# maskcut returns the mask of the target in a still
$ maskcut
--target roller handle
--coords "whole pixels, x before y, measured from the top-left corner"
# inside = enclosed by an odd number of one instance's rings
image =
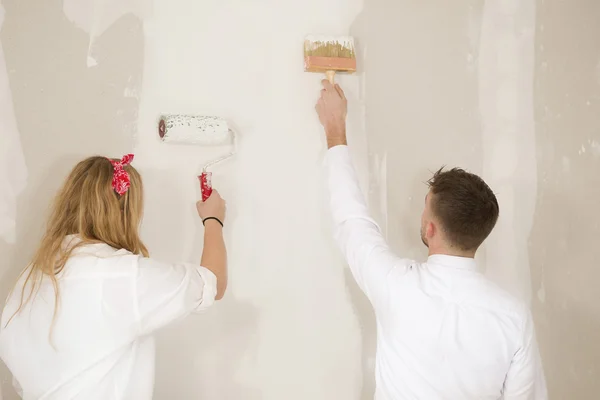
[[[336,71],[334,70],[330,70],[326,71],[326,77],[331,84],[333,85],[335,84],[335,80],[334,79]]]
[[[202,173],[199,177],[201,190],[202,200],[203,202],[207,200],[210,196],[212,193],[212,173],[210,172],[202,172]]]

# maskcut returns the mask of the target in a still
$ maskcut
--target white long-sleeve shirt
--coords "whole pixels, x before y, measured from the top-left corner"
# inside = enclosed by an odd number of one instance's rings
[[[353,168],[347,146],[337,146],[328,150],[325,162],[336,238],[358,284],[369,299],[375,311],[377,324],[376,385],[375,400],[399,400],[404,399],[443,400],[542,400],[548,398],[531,315],[526,305],[499,288],[477,271],[474,259],[432,254],[425,263],[399,258],[391,252],[377,225],[370,217]]]
[[[116,250],[105,244],[93,244],[77,248],[60,275],[60,301],[50,343],[49,332],[55,306],[55,296],[51,282],[45,278],[37,295],[4,327],[19,305],[22,279],[8,300],[3,312],[0,329],[0,356],[12,373],[21,388],[23,400],[150,400],[153,392],[155,351],[152,333],[158,329],[193,312],[200,312],[214,303],[216,292],[216,276],[206,268],[189,264],[166,264],[122,250]],[[79,240],[71,236],[68,240]]]

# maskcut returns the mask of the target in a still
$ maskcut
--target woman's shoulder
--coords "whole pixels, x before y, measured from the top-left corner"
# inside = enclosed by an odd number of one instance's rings
[[[74,247],[65,266],[65,277],[71,275],[85,274],[102,275],[106,274],[113,275],[128,275],[135,272],[139,261],[140,255],[133,254],[132,252],[125,249],[117,249],[105,243],[80,243],[75,242],[70,244]]]

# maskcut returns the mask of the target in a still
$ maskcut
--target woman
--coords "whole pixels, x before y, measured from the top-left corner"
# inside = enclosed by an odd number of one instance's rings
[[[0,356],[12,372],[24,399],[64,400],[69,399],[152,399],[154,378],[154,342],[152,335],[156,330],[190,313],[204,310],[222,297],[227,286],[226,251],[222,235],[222,226],[225,216],[225,203],[216,190],[205,202],[197,202],[197,210],[205,225],[204,248],[200,265],[184,264],[167,264],[148,258],[148,251],[140,239],[138,230],[142,215],[142,182],[139,173],[130,165],[133,155],[129,154],[118,160],[96,157],[85,159],[74,168],[56,197],[46,231],[29,267],[25,269],[7,301],[2,316],[0,328]]]

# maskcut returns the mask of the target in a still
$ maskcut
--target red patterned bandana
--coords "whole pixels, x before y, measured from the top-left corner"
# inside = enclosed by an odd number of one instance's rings
[[[127,154],[119,161],[114,161],[110,159],[109,160],[113,166],[114,170],[112,182],[112,187],[118,195],[122,195],[126,193],[130,186],[130,178],[128,173],[124,169],[125,166],[130,164],[134,157],[134,154]]]

